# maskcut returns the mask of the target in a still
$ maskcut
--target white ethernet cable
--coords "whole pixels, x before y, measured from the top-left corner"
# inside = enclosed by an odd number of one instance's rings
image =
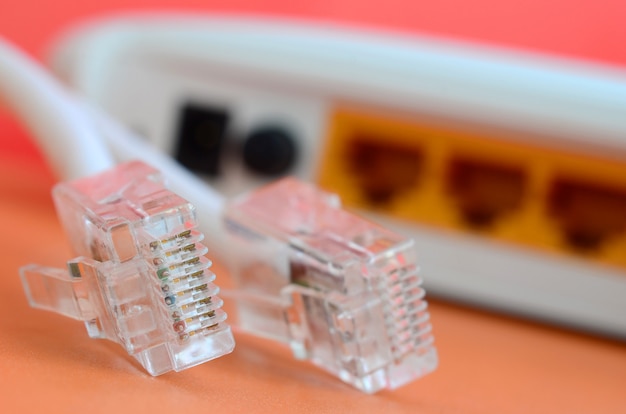
[[[71,179],[101,171],[114,165],[114,161],[89,119],[85,117],[82,110],[74,105],[68,93],[57,83],[51,80],[44,70],[5,42],[0,41],[0,100],[17,115],[22,119],[51,163],[55,171],[64,179]]]
[[[131,162],[93,176],[59,184],[53,192],[59,216],[79,257],[68,262],[69,272],[30,265],[22,268],[22,279],[31,305],[83,320],[91,337],[108,338],[122,344],[152,375],[188,368],[231,351],[234,345],[213,281],[194,210],[201,215],[209,242],[225,255],[238,286],[226,295],[237,303],[241,328],[252,333],[289,343],[296,357],[309,360],[366,393],[397,388],[436,369],[437,356],[412,241],[342,210],[338,198],[290,178],[224,204],[223,198],[162,153],[155,150],[97,110],[86,105],[60,89],[48,75],[15,49],[0,42],[0,93],[32,129],[40,145],[61,176],[74,178],[110,167],[109,149],[116,159],[139,158],[162,169],[171,185],[194,204],[165,189],[160,173],[141,162]],[[36,111],[29,112],[29,102],[38,101]],[[79,152],[67,154],[67,148],[80,148]],[[39,90],[45,95],[37,101]]]

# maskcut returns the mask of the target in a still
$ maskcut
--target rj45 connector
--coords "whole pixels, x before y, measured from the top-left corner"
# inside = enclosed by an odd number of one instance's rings
[[[151,375],[159,375],[172,370],[179,371],[232,352],[234,342],[230,328],[225,322],[226,314],[221,310],[222,302],[217,295],[218,287],[212,283],[216,276],[210,271],[211,261],[204,257],[207,250],[201,243],[204,237],[197,229],[194,206],[166,188],[158,171],[140,162],[131,162],[95,176],[57,185],[53,191],[57,211],[77,258],[69,261],[67,271],[32,265],[21,268],[22,281],[31,306],[57,312],[84,322],[90,337],[107,339],[120,343]]]
[[[434,370],[438,364],[429,317],[416,261],[412,240],[382,228],[342,209],[338,197],[292,179],[286,179],[240,198],[230,205],[226,212],[225,223],[231,234],[231,248],[238,253],[230,265],[238,288],[227,297],[237,303],[239,322],[242,328],[252,333],[289,343],[296,357],[309,360],[363,391],[372,393],[385,388],[394,389]]]

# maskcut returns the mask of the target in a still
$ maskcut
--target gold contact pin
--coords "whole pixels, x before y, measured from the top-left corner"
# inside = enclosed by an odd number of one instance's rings
[[[204,274],[204,270],[200,270],[188,275],[187,275],[173,279],[173,283],[179,283],[182,281],[184,281],[190,279],[195,279],[200,277]]]
[[[194,265],[200,262],[200,258],[199,257],[195,257],[186,261],[182,262],[182,265]]]
[[[217,323],[206,327],[204,327],[199,329],[186,332],[183,332],[179,333],[179,339],[182,343],[188,340],[192,337],[203,332],[213,330],[219,326],[219,324]]]
[[[196,250],[196,245],[194,244],[190,244],[185,246],[180,250],[187,252],[194,251]]]
[[[160,240],[160,243],[163,244],[173,241],[177,239],[182,239],[189,238],[191,235],[191,230],[186,230],[169,238]],[[157,242],[153,242],[150,244],[155,243],[159,243]]]
[[[210,305],[212,302],[211,296],[207,298],[204,298],[200,300],[187,304],[181,306],[182,310],[184,311],[204,305]]]
[[[169,270],[174,270],[179,267],[184,266],[192,266],[200,262],[200,258],[198,257],[194,257],[194,258],[181,262],[175,263],[169,266]]]
[[[169,257],[170,256],[183,252],[192,252],[196,250],[196,245],[192,243],[183,247],[170,251],[166,252],[165,255]]]
[[[150,246],[151,251],[155,251],[160,248],[161,245],[164,244],[174,241],[178,239],[185,239],[191,237],[191,230],[187,230],[185,231],[180,233],[167,239],[163,239],[159,241],[153,241],[149,243],[149,248]]]
[[[219,324],[217,323],[212,325],[188,332],[189,336],[193,336],[197,334],[201,333],[205,331],[212,330],[218,327]]]
[[[208,284],[203,284],[192,288],[177,292],[177,296],[183,296],[188,293],[195,292],[197,292],[207,290],[208,286]]]
[[[190,323],[196,320],[213,318],[216,313],[214,309],[210,311],[202,314],[187,318],[185,320],[186,323]]]

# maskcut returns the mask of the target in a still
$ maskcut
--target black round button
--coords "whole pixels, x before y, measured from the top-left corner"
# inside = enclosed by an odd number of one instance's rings
[[[285,173],[292,167],[296,159],[297,153],[296,143],[291,134],[279,127],[265,127],[252,131],[249,135],[244,144],[243,151],[243,157],[245,165],[251,170],[259,174],[271,176]]]

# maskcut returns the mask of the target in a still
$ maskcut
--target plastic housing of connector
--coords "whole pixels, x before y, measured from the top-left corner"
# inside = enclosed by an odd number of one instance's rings
[[[208,250],[200,243],[204,235],[196,230],[197,224],[193,205],[167,189],[160,172],[140,162],[130,162],[94,176],[60,184],[54,188],[53,195],[60,220],[68,235],[74,252],[80,256],[68,262],[68,271],[31,265],[21,268],[22,281],[31,306],[53,311],[85,322],[89,337],[104,338],[120,343],[152,375],[183,370],[231,352],[234,342],[230,328],[225,322],[226,314],[221,310],[222,302],[217,296],[218,287],[212,283],[215,276],[209,269],[211,262],[203,256]]]
[[[291,178],[287,178],[235,200],[224,215],[234,251],[239,252],[230,265],[238,288],[235,293],[229,293],[237,304],[240,327],[252,333],[289,343],[297,359],[308,359],[364,392],[372,393],[385,388],[393,389],[433,371],[437,365],[437,356],[420,278],[412,240],[386,230],[342,209],[338,197]]]

